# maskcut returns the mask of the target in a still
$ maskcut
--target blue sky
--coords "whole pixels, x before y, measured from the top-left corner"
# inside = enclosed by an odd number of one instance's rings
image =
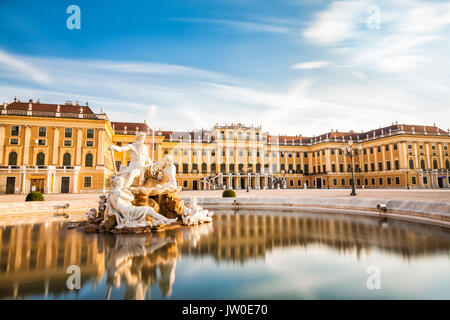
[[[450,127],[449,55],[450,51],[450,3],[441,1],[322,1],[304,0],[258,1],[254,0],[200,1],[15,1],[2,0],[0,4],[0,96],[3,101],[11,101],[15,96],[26,101],[31,98],[54,103],[72,100],[87,101],[98,112],[102,106],[112,120],[141,121],[145,118],[152,127],[175,130],[209,128],[216,123],[244,123],[250,125],[260,125],[272,134],[291,134],[316,135],[332,129],[361,131],[389,125],[393,122],[431,125],[435,123],[445,130]],[[77,4],[81,11],[81,30],[69,30],[66,25],[68,5]]]

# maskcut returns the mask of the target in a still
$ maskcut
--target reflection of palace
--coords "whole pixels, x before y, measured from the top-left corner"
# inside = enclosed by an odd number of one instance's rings
[[[152,298],[151,290],[157,284],[163,297],[170,297],[175,282],[176,260],[183,256],[212,256],[217,262],[239,262],[244,263],[248,260],[263,258],[271,251],[277,248],[324,246],[343,254],[354,254],[369,253],[373,250],[381,250],[402,256],[406,259],[450,251],[450,235],[447,230],[406,222],[389,221],[387,228],[380,226],[378,220],[374,218],[339,215],[285,213],[273,215],[252,211],[240,211],[237,215],[231,211],[223,214],[215,214],[214,224],[206,224],[194,227],[144,235],[87,235],[74,231],[68,232],[59,224],[26,225],[0,228],[0,298],[23,298],[31,296],[54,295],[58,298],[70,292],[66,286],[66,267],[72,264],[81,266],[82,288],[91,282],[94,287],[105,278],[107,291],[99,293],[98,299],[110,298],[139,299]],[[113,290],[125,287],[125,292],[118,297]]]
[[[79,265],[82,271],[81,278],[82,283],[99,280],[104,271],[104,259],[95,237],[85,237],[81,233],[71,232],[66,235],[62,223],[50,223],[46,224],[27,224],[15,226],[0,227],[0,298],[24,298],[31,295],[45,295],[49,294],[60,295],[68,292],[66,282],[68,275],[65,271],[69,265]]]
[[[327,246],[340,252],[355,252],[359,256],[362,250],[369,252],[373,248],[400,254],[406,257],[431,254],[450,250],[450,235],[446,229],[439,233],[437,228],[429,229],[423,226],[402,222],[390,221],[388,228],[381,228],[377,219],[336,215],[302,214],[267,215],[260,212],[251,211],[245,212],[240,209],[239,214],[216,214],[214,225],[215,232],[211,237],[202,237],[195,248],[188,246],[182,246],[182,253],[187,253],[195,255],[213,255],[217,261],[242,261],[259,257],[264,258],[267,252],[278,247],[307,247],[315,244]]]
[[[33,189],[47,193],[70,192],[102,192],[108,188],[108,179],[113,171],[112,157],[106,147],[113,143],[120,146],[132,142],[137,131],[147,133],[150,157],[156,161],[161,161],[165,154],[173,155],[177,171],[178,184],[185,189],[206,189],[227,187],[236,189],[285,187],[292,188],[339,188],[351,186],[351,159],[342,152],[341,146],[351,140],[362,149],[354,159],[355,183],[357,187],[449,187],[450,158],[449,153],[450,133],[433,126],[395,124],[382,128],[359,133],[332,131],[315,137],[291,136],[275,136],[263,131],[261,127],[250,127],[240,124],[216,125],[210,130],[180,131],[154,131],[145,123],[110,122],[103,110],[96,115],[88,105],[73,104],[69,101],[61,105],[43,103],[36,101],[22,102],[16,101],[0,106],[0,193],[26,193]],[[126,165],[130,158],[126,153],[115,153],[116,166]]]

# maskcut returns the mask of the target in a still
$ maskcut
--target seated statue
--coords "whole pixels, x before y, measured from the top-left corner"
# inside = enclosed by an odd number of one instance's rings
[[[120,229],[126,227],[128,228],[145,227],[149,225],[145,218],[148,216],[152,219],[154,225],[156,226],[164,224],[168,225],[177,221],[177,219],[169,219],[155,212],[153,208],[145,206],[134,206],[130,203],[134,200],[134,197],[130,191],[125,188],[125,181],[123,176],[111,176],[111,190],[108,199],[108,210],[110,215],[116,215],[117,229]]]
[[[144,193],[148,195],[156,195],[160,194],[171,193],[181,191],[181,187],[177,186],[176,173],[176,169],[173,163],[173,158],[170,154],[166,154],[162,162],[156,162],[151,166],[147,168],[146,177],[147,177],[142,187],[135,187],[129,188],[133,191]],[[154,172],[159,173],[155,178]]]

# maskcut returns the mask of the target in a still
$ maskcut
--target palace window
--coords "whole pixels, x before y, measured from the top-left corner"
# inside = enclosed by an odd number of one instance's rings
[[[366,164],[368,163],[364,164],[364,171],[367,172],[368,172],[368,164]]]
[[[395,182],[397,185],[400,184],[400,178],[399,177],[395,177]]]
[[[378,170],[381,171],[383,170],[382,162],[379,162],[378,165]]]
[[[71,138],[72,136],[72,128],[65,128],[65,138]]]
[[[20,128],[19,126],[11,126],[11,136],[19,136],[19,132]]]
[[[393,144],[393,149],[396,150],[398,149],[396,148],[398,148],[396,143]]]
[[[377,150],[378,153],[381,152],[381,146],[379,146],[378,145]]]
[[[336,166],[333,162],[332,167],[332,172],[336,172]]]
[[[410,159],[409,162],[409,167],[410,169],[414,169],[414,163],[413,159]]]
[[[399,160],[395,160],[395,169],[398,170],[399,170]]]
[[[69,153],[65,153],[63,156],[63,166],[70,166],[71,164],[71,155]]]
[[[92,177],[90,176],[85,176],[84,179],[84,188],[91,188],[92,184]]]
[[[425,165],[425,161],[422,159],[420,163],[421,163],[421,169],[424,170],[426,166]]]
[[[93,165],[93,155],[91,153],[87,153],[85,157],[85,166],[88,167],[92,167]]]
[[[164,155],[168,154],[169,152],[167,148],[165,148],[164,151]]]
[[[93,147],[94,146],[94,142],[92,140],[88,140],[87,142],[86,140],[86,147]]]
[[[391,165],[390,161],[388,161],[386,162],[387,170],[391,170]]]
[[[385,151],[389,151],[389,145],[385,145]]]
[[[383,185],[383,179],[381,178],[379,178],[379,184],[380,186]]]
[[[8,165],[14,166],[17,165],[17,153],[13,151],[13,152],[10,153],[8,159]]]
[[[375,180],[373,177],[371,180],[371,184],[374,185],[375,185]]]
[[[343,164],[339,164],[340,172],[344,172],[344,168]]]
[[[433,160],[433,169],[438,169],[438,164],[437,160]]]
[[[202,163],[202,173],[206,173],[207,171],[207,164],[206,163]]]
[[[391,185],[391,179],[389,176],[387,179],[387,184],[390,185]]]
[[[300,156],[300,152],[296,152],[296,157],[299,158]]]
[[[44,139],[39,139],[38,141],[38,145],[41,146],[45,146],[46,142],[46,140]]]
[[[46,137],[46,127],[39,127],[39,134],[38,132],[39,137]]]
[[[375,163],[371,163],[371,170],[372,172],[375,171]]]
[[[207,156],[207,154],[206,150],[202,150],[202,156]]]
[[[333,179],[333,185],[336,186],[337,184],[337,179]]]
[[[94,129],[87,129],[87,136],[86,134],[87,139],[93,139],[94,137]]]
[[[36,165],[39,166],[44,166],[45,162],[45,154],[43,152],[39,152],[36,157]]]
[[[335,153],[335,149],[331,149],[331,155],[334,155]]]
[[[416,184],[416,177],[413,176],[411,179],[412,184]]]
[[[10,145],[18,145],[19,143],[19,139],[13,138],[11,138],[10,141]]]
[[[344,186],[345,186],[345,179],[341,179],[341,185]]]
[[[64,140],[64,146],[69,146],[69,148],[72,144],[72,141],[70,140]]]

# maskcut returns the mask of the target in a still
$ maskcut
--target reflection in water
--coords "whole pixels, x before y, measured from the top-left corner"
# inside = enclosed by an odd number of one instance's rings
[[[170,297],[174,283],[177,260],[185,256],[211,256],[218,262],[228,261],[245,263],[249,259],[264,258],[268,252],[280,247],[304,247],[315,245],[331,248],[339,253],[355,253],[358,258],[364,252],[370,255],[372,249],[401,256],[407,261],[412,261],[417,257],[436,255],[448,255],[450,248],[450,233],[447,229],[391,220],[380,225],[377,219],[355,216],[297,213],[268,214],[254,211],[240,211],[236,213],[224,211],[215,215],[213,223],[170,231],[141,235],[84,234],[73,230],[65,230],[63,223],[17,225],[0,228],[0,299],[33,297],[76,298],[76,293],[67,289],[66,282],[68,275],[65,269],[70,265],[81,266],[82,290],[90,283],[93,291],[102,283],[105,287],[101,294],[88,294],[83,298],[109,299],[113,289],[123,289],[122,299],[147,299],[151,297],[151,288],[157,285],[162,296]]]

